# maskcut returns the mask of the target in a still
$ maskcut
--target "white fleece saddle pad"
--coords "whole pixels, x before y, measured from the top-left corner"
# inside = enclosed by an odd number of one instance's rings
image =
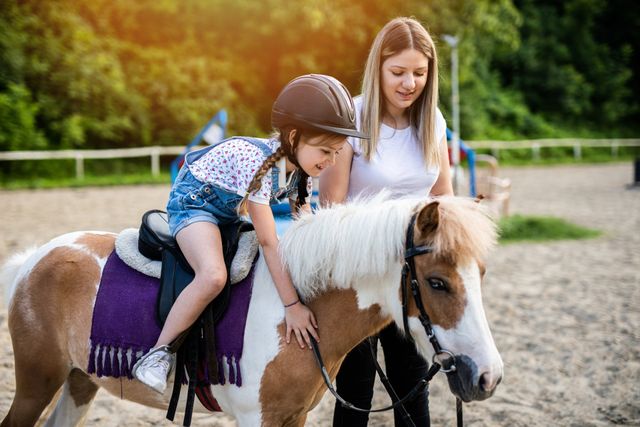
[[[117,254],[123,262],[132,268],[146,275],[160,279],[161,271],[161,261],[151,260],[140,253],[138,249],[138,240],[139,230],[135,228],[129,228],[120,232],[116,238],[115,249]],[[241,233],[238,245],[238,249],[231,264],[229,275],[231,284],[236,284],[245,278],[248,274],[251,268],[252,263],[258,251],[259,245],[255,231]]]

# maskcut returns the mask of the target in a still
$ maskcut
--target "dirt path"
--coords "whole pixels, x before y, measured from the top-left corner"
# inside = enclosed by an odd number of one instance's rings
[[[579,224],[603,230],[605,235],[594,240],[500,246],[491,260],[484,290],[485,307],[497,345],[505,362],[505,377],[495,396],[489,400],[464,406],[467,426],[572,426],[640,425],[640,189],[626,189],[633,177],[630,163],[612,165],[503,169],[501,173],[513,181],[512,212],[559,216]],[[47,240],[68,231],[86,229],[117,231],[137,225],[143,211],[164,206],[169,186],[128,187],[0,192],[0,263],[15,251]],[[164,418],[164,412],[147,409],[100,392],[89,414],[87,426],[130,426],[171,425]],[[0,314],[0,417],[5,414],[10,404],[14,386],[12,353],[4,308]],[[431,406],[433,425],[454,425],[454,402],[443,379],[439,378],[431,387]],[[309,417],[309,426],[330,426],[333,400],[326,397]],[[217,416],[195,416],[194,425],[225,426],[234,424],[228,417]],[[387,426],[393,423],[389,413],[371,416],[370,426]],[[376,404],[383,404],[386,400],[382,393],[376,393]]]

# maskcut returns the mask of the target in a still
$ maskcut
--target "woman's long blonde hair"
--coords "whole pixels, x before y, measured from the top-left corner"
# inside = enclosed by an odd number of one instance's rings
[[[435,133],[435,118],[438,99],[438,64],[435,46],[431,37],[425,28],[414,18],[400,17],[389,21],[377,35],[372,45],[366,64],[362,87],[363,101],[361,116],[361,129],[370,135],[370,139],[361,142],[364,156],[369,161],[376,151],[379,138],[379,131],[385,107],[384,96],[381,90],[381,67],[385,60],[407,49],[414,49],[424,54],[428,61],[427,80],[421,96],[409,107],[409,123],[416,133],[417,138],[420,143],[425,164],[429,166],[440,164],[440,153]]]

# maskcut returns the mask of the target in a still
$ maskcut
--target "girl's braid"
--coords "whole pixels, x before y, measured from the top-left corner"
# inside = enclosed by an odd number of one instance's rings
[[[267,157],[261,166],[255,174],[249,186],[247,191],[238,208],[239,212],[243,214],[246,213],[246,205],[249,195],[259,189],[261,185],[261,181],[264,176],[280,159],[286,155],[286,149],[282,143],[281,145],[274,153]]]

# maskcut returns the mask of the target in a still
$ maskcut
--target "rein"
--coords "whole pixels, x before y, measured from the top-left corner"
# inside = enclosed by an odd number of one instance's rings
[[[402,270],[401,287],[403,323],[405,333],[411,342],[415,343],[408,326],[408,286],[410,285],[413,298],[419,311],[419,319],[435,352],[432,360],[432,364],[425,377],[421,378],[411,391],[403,398],[399,399],[377,361],[372,349],[372,357],[377,371],[383,383],[393,402],[392,404],[381,408],[371,409],[360,408],[343,399],[334,388],[323,361],[316,340],[311,336],[312,349],[327,388],[343,407],[356,411],[369,413],[374,412],[384,412],[398,407],[408,425],[415,426],[403,404],[413,398],[423,388],[427,387],[432,378],[439,372],[450,374],[456,371],[455,360],[453,353],[441,347],[433,330],[432,324],[423,304],[419,289],[415,266],[414,257],[434,252],[432,247],[428,245],[414,246],[414,227],[417,214],[414,214],[411,218],[406,234],[406,238],[404,258],[405,262]],[[462,401],[456,397],[456,415],[458,427],[463,427]],[[448,357],[440,364],[438,358],[443,354]],[[407,280],[410,273],[411,281]]]

